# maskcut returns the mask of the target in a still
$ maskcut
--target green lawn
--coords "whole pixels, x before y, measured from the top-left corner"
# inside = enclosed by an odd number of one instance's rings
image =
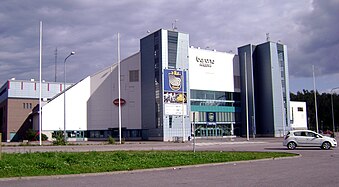
[[[49,175],[58,175],[71,174],[90,173],[105,172],[154,168],[178,166],[189,165],[226,162],[258,159],[284,157],[294,156],[296,154],[271,152],[215,152],[209,151],[195,152],[195,153],[187,151],[115,151],[113,152],[79,152],[75,153],[69,152],[57,152],[35,153],[27,153],[3,154],[0,163],[0,178],[9,177],[34,176]]]

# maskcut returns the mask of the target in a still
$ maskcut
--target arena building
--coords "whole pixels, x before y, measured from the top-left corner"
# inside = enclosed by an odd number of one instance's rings
[[[161,29],[148,35],[140,40],[140,51],[121,61],[120,66],[120,92],[122,136],[125,140],[189,141],[192,136],[201,137],[251,136],[258,132],[262,136],[270,136],[275,137],[284,135],[278,133],[280,128],[289,129],[289,109],[286,113],[289,103],[288,72],[286,45],[269,42],[255,46],[251,44],[238,49],[239,55],[213,50],[200,49],[189,45],[189,35],[172,30]],[[119,102],[118,65],[115,64],[99,72],[85,78],[57,95],[42,107],[42,132],[52,138],[52,134],[58,131],[66,130],[69,141],[76,140],[103,140],[111,136],[115,138],[119,138]],[[269,119],[265,124],[262,119],[261,111],[266,112]],[[263,97],[273,98],[265,104]],[[267,89],[260,83],[266,79],[273,80],[264,82]],[[271,67],[278,68],[273,72]]]

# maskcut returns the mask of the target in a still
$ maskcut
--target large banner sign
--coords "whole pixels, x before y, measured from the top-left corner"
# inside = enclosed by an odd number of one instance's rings
[[[187,88],[186,82],[186,73],[185,71],[183,75],[183,71],[173,70],[165,69],[164,72],[164,91],[173,92],[183,92],[183,88],[184,90],[185,93],[187,89]]]
[[[168,115],[186,115],[187,111],[187,95],[186,72],[184,71],[173,70],[165,69],[164,72],[164,90],[163,97],[164,95],[165,114]]]
[[[235,55],[227,53],[207,50],[198,49],[194,48],[189,48],[189,65],[190,71],[189,75],[190,85],[190,89],[201,90],[221,91],[228,92],[234,92],[234,83],[233,62]]]

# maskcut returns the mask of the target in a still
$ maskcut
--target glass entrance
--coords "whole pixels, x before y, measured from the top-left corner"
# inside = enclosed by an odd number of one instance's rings
[[[195,127],[195,136],[198,137],[216,137],[229,136],[233,134],[232,132],[231,125],[232,124],[219,124],[211,126],[212,125],[200,124],[196,124]]]

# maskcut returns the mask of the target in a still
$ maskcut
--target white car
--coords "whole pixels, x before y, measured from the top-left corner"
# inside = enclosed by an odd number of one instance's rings
[[[283,143],[284,146],[287,146],[288,149],[294,149],[297,147],[319,147],[323,149],[329,149],[332,147],[337,147],[337,143],[336,139],[322,135],[310,130],[292,130],[294,131],[289,131],[287,135],[285,137]]]

